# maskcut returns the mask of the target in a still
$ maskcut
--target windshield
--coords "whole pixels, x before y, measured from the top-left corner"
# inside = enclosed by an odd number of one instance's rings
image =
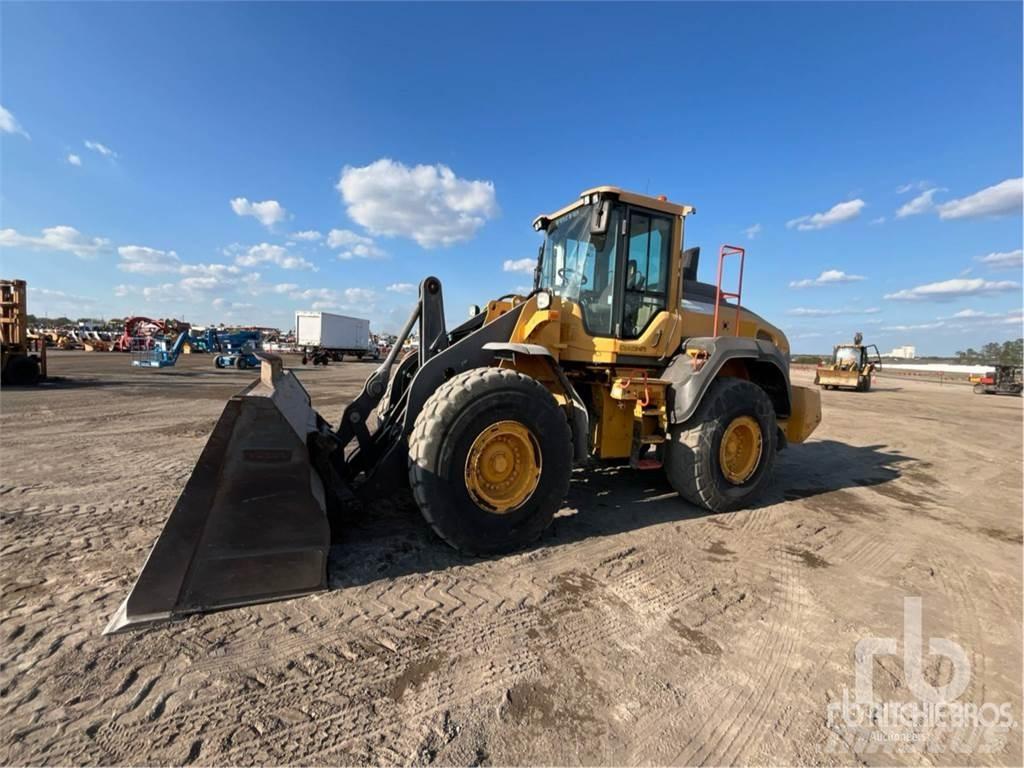
[[[606,232],[602,234],[591,234],[592,205],[584,205],[552,221],[547,227],[542,259],[539,287],[548,290],[564,299],[580,303],[583,309],[585,322],[591,333],[609,335],[611,331],[617,233],[620,214],[617,206],[613,206]]]
[[[859,364],[860,350],[855,347],[840,347],[836,349],[835,358],[835,362],[842,364]]]

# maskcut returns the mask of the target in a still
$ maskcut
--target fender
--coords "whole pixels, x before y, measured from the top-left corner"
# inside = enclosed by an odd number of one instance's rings
[[[780,382],[774,391],[769,391],[779,419],[790,415],[791,396],[788,359],[776,345],[769,341],[745,337],[703,337],[687,339],[682,345],[684,350],[700,350],[701,354],[695,359],[685,352],[678,354],[660,376],[670,382],[668,390],[669,421],[674,424],[684,423],[692,416],[711,383],[728,360],[741,359],[752,360],[768,378]]]
[[[501,342],[488,342],[483,345],[483,349],[494,352],[496,357],[508,357],[508,353],[533,356],[544,359],[553,371],[563,389],[567,394],[573,406],[571,424],[574,452],[574,463],[580,463],[586,460],[590,453],[590,442],[589,415],[585,405],[559,364],[546,347],[536,344]]]

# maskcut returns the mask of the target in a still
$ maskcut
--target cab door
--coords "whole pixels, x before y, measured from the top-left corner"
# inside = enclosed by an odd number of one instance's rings
[[[630,208],[627,213],[623,247],[619,249],[621,254],[619,267],[621,300],[615,303],[622,309],[616,328],[616,335],[619,339],[632,340],[640,338],[659,314],[667,309],[671,268],[672,218],[652,211]]]

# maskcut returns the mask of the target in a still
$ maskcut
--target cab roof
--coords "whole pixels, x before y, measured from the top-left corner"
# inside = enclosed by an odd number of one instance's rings
[[[607,197],[614,198],[631,205],[647,208],[676,216],[684,217],[696,213],[695,207],[687,204],[679,204],[668,201],[664,196],[654,197],[632,192],[611,185],[603,185],[584,190],[576,201],[550,214],[543,214],[536,217],[533,223],[534,229],[539,229],[545,220],[549,221],[570,212],[583,205],[593,202],[597,199]]]

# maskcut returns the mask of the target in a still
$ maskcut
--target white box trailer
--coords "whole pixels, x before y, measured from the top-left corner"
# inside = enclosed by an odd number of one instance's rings
[[[368,354],[370,334],[369,329],[369,320],[319,311],[297,311],[295,316],[296,346],[300,348],[304,354],[321,352],[326,353],[333,359],[340,360],[345,353],[362,358]]]

